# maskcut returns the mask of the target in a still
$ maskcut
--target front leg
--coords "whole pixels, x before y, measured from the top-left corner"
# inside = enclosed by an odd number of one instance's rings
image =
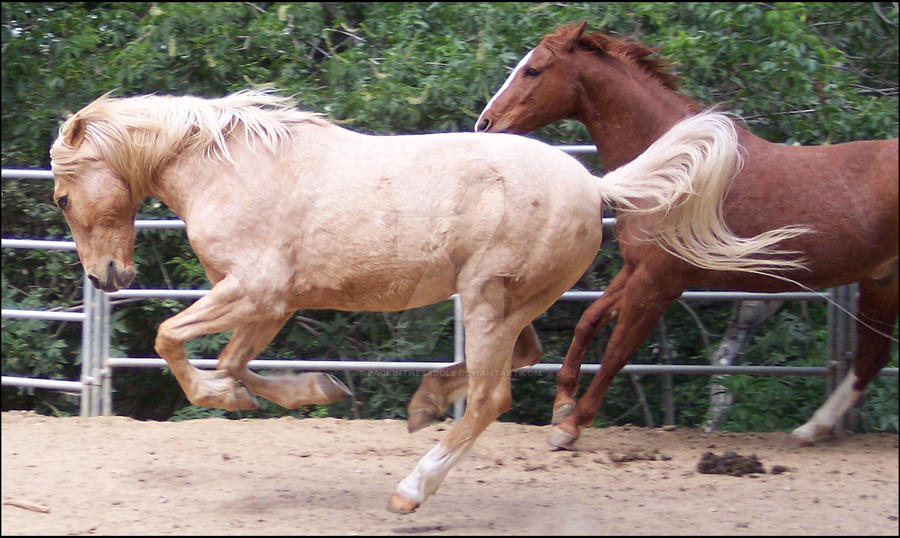
[[[211,372],[202,371],[191,365],[184,350],[184,342],[202,335],[222,332],[251,321],[257,313],[252,301],[248,300],[244,290],[232,277],[226,277],[206,295],[180,313],[162,323],[158,330],[155,347],[160,356],[164,358],[191,403],[195,405],[222,408],[228,410],[247,410],[257,408],[254,396],[224,369]]]
[[[288,314],[279,319],[258,321],[236,328],[229,342],[219,356],[218,368],[228,372],[231,376],[244,384],[251,392],[290,409],[312,404],[325,405],[346,399],[352,395],[349,389],[339,380],[330,374],[318,372],[309,372],[296,375],[290,374],[274,376],[262,376],[252,372],[247,367],[247,363],[259,354],[275,336],[292,314]]]
[[[581,366],[585,358],[590,344],[595,335],[606,325],[616,318],[620,307],[619,302],[624,289],[632,272],[631,266],[626,263],[604,292],[602,296],[589,306],[581,316],[576,326],[574,334],[562,366],[557,376],[557,392],[554,399],[551,424],[556,425],[562,422],[575,408]]]
[[[550,445],[558,448],[571,449],[580,433],[580,428],[592,422],[600,407],[607,391],[616,375],[629,361],[633,354],[654,328],[668,306],[680,293],[667,290],[661,291],[653,279],[648,277],[646,272],[636,274],[630,279],[619,303],[618,320],[603,354],[600,370],[596,373],[589,386],[568,415],[555,426],[549,440]]]

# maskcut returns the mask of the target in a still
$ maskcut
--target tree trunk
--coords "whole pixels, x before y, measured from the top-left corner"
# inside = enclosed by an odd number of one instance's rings
[[[779,309],[783,302],[779,300],[755,300],[739,302],[734,315],[716,351],[710,358],[710,363],[715,366],[731,366],[744,344],[758,327]],[[717,375],[712,377],[709,389],[710,393],[710,407],[707,419],[703,427],[705,433],[716,431],[724,420],[728,410],[733,401],[733,395],[720,381],[726,376]]]

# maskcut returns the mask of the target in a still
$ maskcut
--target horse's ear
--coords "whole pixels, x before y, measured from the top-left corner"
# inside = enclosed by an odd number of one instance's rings
[[[570,34],[569,41],[567,44],[567,49],[574,49],[583,34],[587,24],[587,21],[583,21],[580,25],[574,27],[572,33]]]
[[[85,120],[81,117],[77,117],[72,118],[71,124],[68,129],[64,141],[65,144],[71,147],[76,148],[80,145],[84,138],[85,134]]]
[[[581,38],[582,33],[583,34],[587,24],[587,21],[583,21],[579,27],[577,29],[577,37]]]

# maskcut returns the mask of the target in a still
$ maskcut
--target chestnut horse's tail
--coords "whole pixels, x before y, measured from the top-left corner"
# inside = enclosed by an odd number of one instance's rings
[[[802,259],[790,257],[798,253],[774,248],[777,243],[810,231],[800,226],[790,226],[768,231],[754,237],[744,238],[734,235],[723,220],[723,200],[730,181],[739,171],[742,162],[734,124],[722,113],[704,112],[680,121],[634,160],[604,176],[598,184],[604,200],[614,202],[623,211],[658,218],[655,223],[647,220],[646,238],[673,255],[701,268],[761,273],[785,279],[771,273],[803,268]]]

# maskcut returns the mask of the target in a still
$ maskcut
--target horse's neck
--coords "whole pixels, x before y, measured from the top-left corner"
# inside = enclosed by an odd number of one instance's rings
[[[189,155],[174,159],[159,175],[153,185],[149,195],[160,200],[181,219],[188,221],[191,215],[191,210],[197,202],[202,203],[216,187],[216,180],[221,176],[221,172],[231,167],[225,162],[220,162],[196,155]],[[218,182],[218,188],[224,188],[223,182]]]
[[[246,135],[241,131],[232,132],[227,141],[231,160],[207,157],[196,154],[186,154],[172,160],[157,178],[149,195],[159,199],[186,222],[194,217],[196,208],[206,211],[210,205],[210,196],[221,202],[254,195],[261,184],[249,179],[260,176],[262,170],[277,166],[296,167],[302,162],[306,165],[315,160],[323,147],[348,146],[358,137],[362,135],[334,125],[323,125],[313,122],[302,122],[292,127],[293,138],[285,141],[286,145],[274,153],[263,147],[259,141],[248,144]],[[277,188],[278,184],[267,184],[265,188],[271,190]]]
[[[611,170],[631,161],[643,152],[656,140],[683,118],[696,112],[699,108],[686,97],[664,87],[649,74],[623,63],[620,68],[612,71],[617,80],[610,84],[610,68],[604,67],[606,76],[594,75],[589,68],[583,72],[581,78],[583,91],[578,106],[577,119],[585,125],[592,138],[605,168]]]

